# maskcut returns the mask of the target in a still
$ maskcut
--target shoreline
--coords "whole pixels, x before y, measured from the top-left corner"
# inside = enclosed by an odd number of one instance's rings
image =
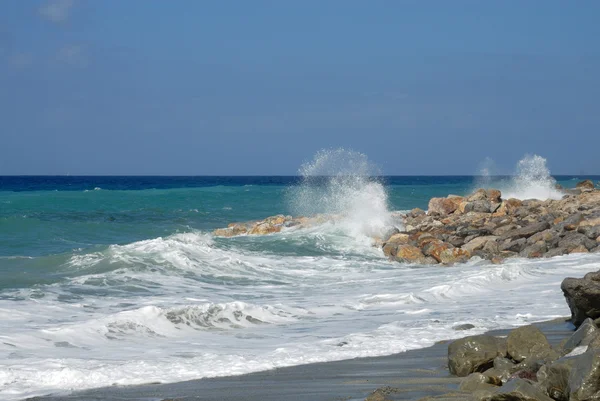
[[[213,401],[221,400],[274,401],[286,400],[295,401],[363,401],[378,388],[389,387],[390,393],[386,396],[391,400],[420,400],[443,395],[454,394],[462,400],[470,393],[458,391],[458,387],[463,378],[452,376],[447,367],[447,347],[452,340],[443,340],[429,347],[407,351],[386,356],[358,358],[336,361],[305,364],[240,375],[197,379],[174,383],[103,387],[66,394],[39,396],[23,399],[27,401],[55,401],[64,400],[79,401],[98,400],[143,401],[186,401],[190,400]],[[574,332],[574,327],[566,317],[535,323],[547,337],[551,345],[555,346]],[[484,334],[506,336],[513,328],[489,331]]]

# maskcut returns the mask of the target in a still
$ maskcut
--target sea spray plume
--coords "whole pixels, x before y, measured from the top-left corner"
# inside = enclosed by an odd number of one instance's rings
[[[493,159],[487,156],[480,165],[478,169],[478,175],[475,181],[477,188],[487,188],[491,186],[492,182],[492,177],[495,175],[496,169],[495,163]]]
[[[288,194],[291,208],[294,214],[309,216],[320,214],[335,216],[340,219],[337,225],[341,227],[351,236],[377,236],[390,224],[391,220],[388,208],[388,200],[386,190],[380,181],[376,178],[380,172],[368,159],[366,155],[355,151],[339,148],[328,150],[322,150],[316,153],[312,161],[302,165],[299,172],[302,177],[300,185],[292,188]]]
[[[546,159],[538,155],[531,155],[527,154],[518,162],[515,176],[511,180],[505,188],[501,188],[502,192],[504,198],[531,199],[538,199],[542,200],[551,199],[561,199],[564,194],[555,188],[556,182],[551,175],[546,163]]]

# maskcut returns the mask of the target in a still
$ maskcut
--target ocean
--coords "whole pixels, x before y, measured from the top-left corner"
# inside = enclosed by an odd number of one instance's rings
[[[585,177],[598,181],[598,176],[551,176],[543,159],[525,158],[514,176],[380,176],[360,153],[319,154],[293,177],[140,177],[0,176],[0,399],[10,401],[32,396],[106,386],[179,381],[208,377],[234,375],[307,363],[385,355],[430,346],[436,341],[570,315],[559,286],[563,278],[600,269],[600,255],[575,255],[539,260],[512,259],[499,266],[478,260],[450,267],[409,265],[388,261],[372,239],[380,230],[398,223],[392,212],[426,207],[431,196],[464,195],[481,186],[499,186],[505,197],[557,197],[556,182],[569,188]],[[310,228],[288,230],[265,236],[214,237],[212,231],[233,222],[261,219],[276,214],[319,214],[342,216]],[[474,328],[457,332],[455,326],[469,323]]]

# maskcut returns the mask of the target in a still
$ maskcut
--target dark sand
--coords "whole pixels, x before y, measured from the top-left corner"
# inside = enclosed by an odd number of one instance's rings
[[[415,400],[453,392],[455,397],[444,397],[445,401],[465,399],[466,394],[457,391],[461,379],[450,376],[447,367],[447,341],[431,347],[388,356],[303,365],[237,376],[203,379],[167,384],[154,384],[134,386],[117,386],[97,389],[57,396],[35,397],[38,401],[78,400],[109,400],[132,401],[187,400],[220,401],[224,400],[247,401],[346,401],[363,400],[377,388],[387,386],[394,388],[387,397],[393,400]],[[572,333],[574,328],[563,319],[537,324],[547,336],[551,344],[555,345]],[[508,329],[490,333],[496,335],[507,335]]]

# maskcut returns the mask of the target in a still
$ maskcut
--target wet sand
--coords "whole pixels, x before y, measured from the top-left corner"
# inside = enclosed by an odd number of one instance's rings
[[[447,367],[447,342],[441,342],[431,347],[382,357],[364,358],[296,366],[237,376],[203,379],[167,384],[153,384],[134,386],[116,386],[90,390],[63,395],[36,397],[29,400],[44,401],[73,400],[80,401],[104,400],[127,401],[159,401],[166,400],[189,401],[224,401],[353,401],[363,400],[377,388],[391,386],[387,397],[392,400],[410,400],[427,399],[462,400],[469,395],[457,391],[461,379],[450,376]],[[537,324],[553,346],[574,332],[574,327],[564,318]],[[496,335],[507,335],[508,330],[501,330],[490,333]],[[454,392],[454,396],[437,397]]]

